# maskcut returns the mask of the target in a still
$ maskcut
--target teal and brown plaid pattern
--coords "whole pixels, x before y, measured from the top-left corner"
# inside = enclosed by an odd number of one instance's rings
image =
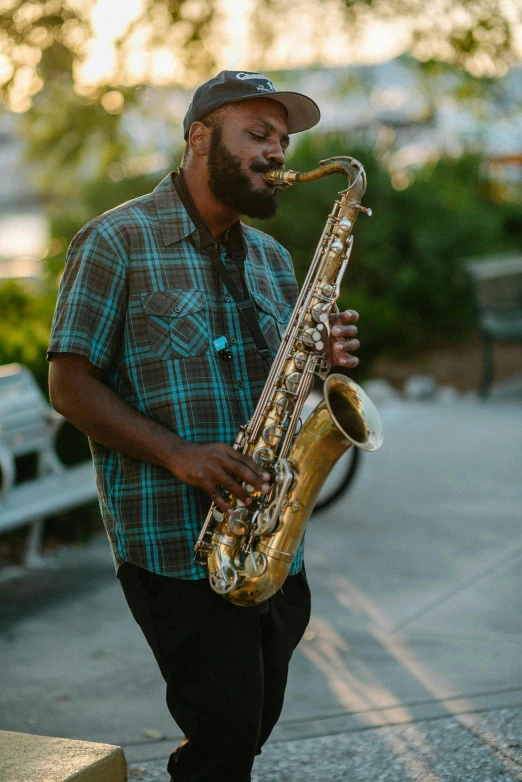
[[[151,193],[125,203],[92,220],[77,233],[70,244],[53,322],[49,353],[68,352],[86,356],[92,364],[104,370],[106,384],[136,409],[191,442],[234,442],[239,427],[249,419],[265,383],[266,373],[247,326],[238,314],[235,303],[199,247],[198,235],[179,198],[169,173]],[[211,500],[200,489],[180,482],[165,469],[115,452],[90,440],[103,519],[110,540],[116,567],[126,560],[159,574],[186,579],[206,578],[205,569],[193,563],[193,549]],[[259,312],[261,327],[274,354],[296,299],[297,288],[290,256],[274,239],[248,226],[242,226],[248,250],[245,267],[247,282]],[[214,340],[226,335],[233,360],[223,361],[214,347]],[[221,254],[239,287],[241,280],[224,246]],[[301,550],[292,566],[292,574],[298,572],[303,561]]]

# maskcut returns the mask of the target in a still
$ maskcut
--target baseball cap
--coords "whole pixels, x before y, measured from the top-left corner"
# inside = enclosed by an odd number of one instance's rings
[[[223,70],[216,76],[203,84],[196,90],[183,122],[184,136],[186,141],[192,123],[199,120],[222,105],[247,99],[258,98],[268,98],[276,101],[285,107],[288,117],[288,133],[294,133],[303,131],[312,127],[320,121],[320,112],[316,103],[310,98],[300,93],[288,91],[278,92],[269,78],[260,73],[254,73],[246,71],[235,71]]]

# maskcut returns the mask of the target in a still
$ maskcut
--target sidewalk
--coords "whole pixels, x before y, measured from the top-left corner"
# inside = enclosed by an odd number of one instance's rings
[[[520,709],[501,709],[482,714],[462,715],[458,718],[416,722],[412,725],[363,731],[268,745],[256,763],[251,782],[409,782],[505,782],[522,779],[522,713]],[[165,761],[156,761],[129,766],[130,780],[138,778],[142,782],[166,782]]]
[[[481,782],[522,779],[522,653],[522,533],[522,394],[513,389],[484,403],[468,398],[437,402],[392,402],[381,407],[386,439],[381,452],[365,455],[355,488],[333,508],[312,520],[307,533],[307,570],[313,596],[312,621],[294,657],[282,718],[257,764],[253,781],[376,782]],[[164,705],[164,684],[124,601],[104,538],[86,548],[63,552],[51,567],[0,585],[0,655],[8,674],[4,679],[0,728],[123,745],[133,779],[167,781],[166,758],[180,736]]]

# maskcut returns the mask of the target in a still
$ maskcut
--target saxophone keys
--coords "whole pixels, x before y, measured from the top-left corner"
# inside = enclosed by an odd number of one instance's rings
[[[210,585],[213,590],[219,594],[227,594],[235,588],[238,580],[238,575],[234,568],[230,566],[223,567],[215,573],[209,573],[209,579]]]
[[[281,427],[276,424],[271,424],[266,426],[263,430],[262,437],[266,444],[270,446],[274,446],[278,444],[283,435],[283,431]]]
[[[292,414],[295,406],[294,400],[288,397],[283,397],[277,401],[276,405],[279,415],[283,418]]]
[[[307,356],[304,352],[300,351],[293,356],[294,364],[298,370],[303,370],[306,364]]]
[[[324,331],[324,324],[318,323],[316,328],[310,328],[306,329],[301,339],[304,344],[309,345],[316,351],[319,352],[323,351],[324,347],[323,334],[320,332]]]
[[[228,519],[228,527],[231,533],[238,535],[244,535],[248,530],[250,525],[249,522],[249,510],[245,507],[240,507],[233,512]]]
[[[270,467],[275,458],[275,455],[271,448],[261,446],[254,451],[252,455],[252,459],[255,463],[264,466],[267,462]]]
[[[340,254],[344,249],[344,245],[342,242],[335,240],[337,241],[332,242],[330,249],[333,253],[338,254]]]
[[[348,218],[344,218],[339,221],[338,228],[344,233],[346,233],[350,231],[352,227],[352,223]]]
[[[333,285],[329,284],[322,286],[322,291],[323,295],[329,298],[333,298],[336,291]]]
[[[245,560],[244,567],[246,572],[249,577],[258,577],[263,575],[267,568],[268,563],[266,555],[261,552],[250,551]]]
[[[321,324],[327,322],[329,318],[329,313],[330,305],[326,304],[318,303],[312,307],[311,313],[314,321]]]
[[[321,331],[324,327],[323,324],[317,324],[316,328],[312,327],[305,329],[305,330],[300,340],[306,344],[315,343],[321,340]]]
[[[293,393],[296,393],[302,376],[300,372],[293,372],[285,378],[285,385],[288,390]]]

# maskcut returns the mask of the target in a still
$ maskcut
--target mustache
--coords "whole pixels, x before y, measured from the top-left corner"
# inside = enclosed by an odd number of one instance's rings
[[[278,170],[283,169],[283,166],[279,165],[274,160],[273,162],[263,163],[255,163],[251,164],[250,169],[251,171],[261,173],[265,173],[269,171]]]

